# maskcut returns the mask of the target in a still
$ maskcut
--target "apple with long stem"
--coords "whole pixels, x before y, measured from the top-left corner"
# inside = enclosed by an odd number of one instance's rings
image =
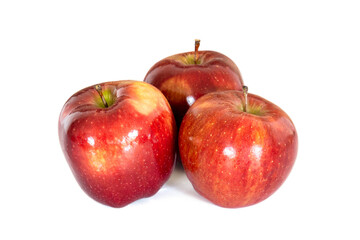
[[[143,82],[135,81],[118,81],[99,84],[88,87],[76,93],[67,100],[60,114],[58,128],[60,143],[68,163],[77,181],[83,190],[91,197],[97,201],[112,207],[122,207],[138,199],[154,195],[166,181],[174,168],[175,142],[177,133],[175,121],[171,108],[166,99],[160,91],[151,85]]]
[[[248,94],[246,85],[243,91],[227,91],[210,93],[198,99],[189,109],[182,122],[179,133],[179,146],[182,163],[186,173],[195,190],[201,195],[220,206],[231,208],[248,206],[262,201],[267,198],[279,188],[288,176],[296,158],[298,146],[297,132],[293,123],[285,112],[274,104],[258,96],[252,94]]]
[[[195,51],[177,54],[166,58],[158,62],[150,69],[145,77],[144,81],[156,86],[165,96],[168,100],[173,110],[178,127],[179,127],[182,119],[189,107],[200,97],[210,92],[226,90],[242,90],[243,82],[238,68],[232,60],[223,54],[213,51],[198,51],[200,44],[200,40],[195,40]]]

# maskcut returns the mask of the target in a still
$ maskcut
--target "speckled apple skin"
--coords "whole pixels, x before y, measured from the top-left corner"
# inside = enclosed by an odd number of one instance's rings
[[[175,141],[177,132],[175,121],[169,104],[159,90],[147,83],[136,81],[120,81],[100,84],[104,91],[109,90],[117,97],[114,104],[107,108],[99,108],[95,103],[95,98],[99,96],[93,85],[74,94],[65,104],[60,115],[58,129],[61,146],[70,167],[77,181],[81,187],[90,197],[103,204],[114,207],[122,207],[138,199],[154,195],[168,179],[174,167]]]
[[[165,96],[168,100],[173,110],[178,127],[183,117],[190,106],[200,97],[211,92],[225,90],[242,90],[243,83],[239,69],[231,59],[220,53],[212,51],[199,51],[198,55],[201,60],[202,64],[184,64],[184,59],[189,55],[193,55],[195,52],[188,52],[174,55],[166,58],[158,62],[150,69],[145,77],[144,81],[156,86]]]
[[[256,106],[263,109],[263,116],[258,116],[243,111],[243,93],[239,91],[226,91],[206,94],[191,106],[184,118],[179,133],[179,147],[183,166],[190,181],[197,192],[219,206],[230,208],[244,207],[258,203],[272,195],[282,184],[290,173],[296,158],[298,146],[298,139],[296,130],[293,123],[285,112],[270,102],[258,96],[252,94],[248,95],[249,108]]]

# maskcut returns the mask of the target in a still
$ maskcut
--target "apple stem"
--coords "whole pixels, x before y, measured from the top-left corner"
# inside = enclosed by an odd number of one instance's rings
[[[108,104],[105,99],[104,95],[103,95],[101,86],[98,84],[99,85],[95,85],[95,88],[97,92],[101,98],[101,99],[103,103],[106,108],[108,107]]]
[[[195,56],[195,64],[197,64],[198,58],[198,49],[200,45],[200,40],[199,39],[195,39],[195,54],[194,52]]]
[[[245,101],[244,107],[243,111],[246,112],[247,112],[247,108],[248,100],[247,96],[248,94],[248,87],[247,86],[243,86],[243,90]]]

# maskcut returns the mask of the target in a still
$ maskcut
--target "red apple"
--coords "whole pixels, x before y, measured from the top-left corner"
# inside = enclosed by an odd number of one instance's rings
[[[166,99],[160,91],[151,85],[143,82],[135,81],[106,82],[95,86],[88,87],[74,94],[65,104],[60,114],[58,128],[61,147],[73,173],[80,186],[90,197],[103,204],[114,207],[122,207],[138,199],[154,195],[166,181],[169,177],[173,169],[174,161],[176,133],[176,124],[170,107]]]
[[[197,51],[201,40],[195,40],[195,51],[178,54],[168,57],[156,63],[148,72],[144,80],[160,89],[168,100],[173,110],[178,127],[179,127],[182,119],[189,107],[200,97],[207,93],[216,91],[227,90],[242,90],[243,82],[238,68],[233,61],[226,56],[220,53],[212,51]]]
[[[182,163],[186,173],[194,188],[198,193],[219,206],[231,208],[248,206],[260,202],[267,198],[277,190],[288,176],[296,158],[298,145],[297,133],[293,123],[285,112],[272,103],[256,95],[248,94],[246,105],[243,91],[225,91],[210,93],[197,100],[190,108],[183,119],[179,133],[179,146]]]

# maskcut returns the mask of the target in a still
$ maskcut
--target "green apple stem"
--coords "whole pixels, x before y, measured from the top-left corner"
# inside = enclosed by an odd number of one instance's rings
[[[101,99],[103,103],[106,108],[108,107],[108,104],[105,99],[104,95],[103,95],[101,86],[99,84],[95,86],[95,88],[97,92],[101,98]]]
[[[197,64],[198,58],[198,49],[200,45],[200,40],[199,39],[195,39],[195,50],[194,54],[195,56],[194,60],[195,64]]]
[[[244,99],[245,99],[244,107],[243,111],[246,112],[247,112],[248,98],[247,99],[248,92],[248,88],[247,86],[243,86]]]

